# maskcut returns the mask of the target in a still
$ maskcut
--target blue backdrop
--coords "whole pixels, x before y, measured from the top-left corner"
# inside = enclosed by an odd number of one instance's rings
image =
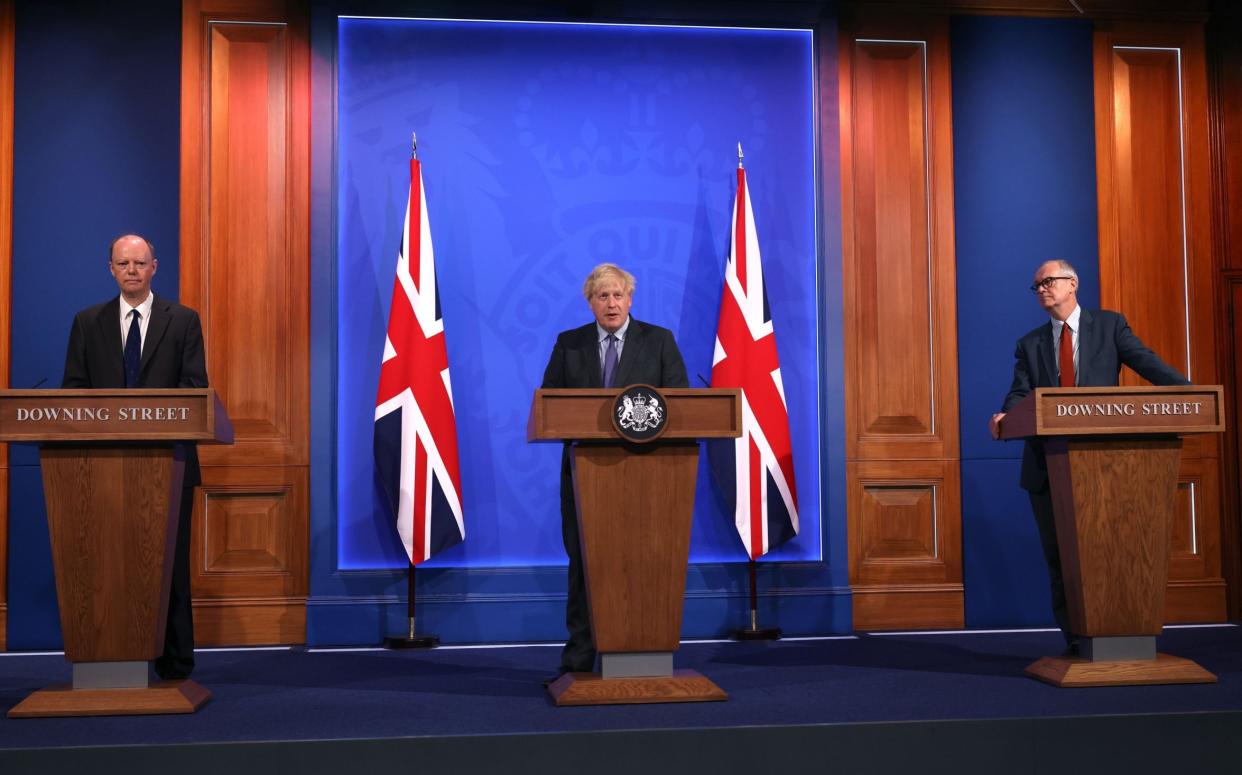
[[[159,296],[178,298],[178,238],[180,7],[161,0],[115,4],[87,0],[17,3],[15,52],[11,387],[59,388],[73,313],[119,293],[107,267],[109,242],[123,232],[136,231],[154,242],[159,263],[152,287]],[[60,628],[37,448],[12,444],[9,504],[8,648],[14,650],[60,647]]]
[[[1017,484],[1022,444],[993,442],[986,427],[991,414],[998,410],[1011,382],[1015,340],[1047,319],[1028,289],[1037,265],[1053,257],[1071,260],[1080,275],[1079,301],[1086,307],[1098,307],[1097,215],[1093,116],[1092,23],[1088,20],[1047,20],[955,16],[951,28],[958,307],[964,576],[968,627],[1051,625],[1047,572],[1027,498]]]
[[[821,557],[817,323],[814,59],[811,31],[340,18],[337,46],[337,347],[336,376],[337,564],[342,571],[405,565],[389,516],[375,498],[371,444],[375,395],[406,198],[410,131],[418,133],[457,413],[467,540],[433,559],[431,566],[533,566],[564,563],[559,516],[559,446],[525,443],[526,414],[557,332],[592,320],[580,286],[593,264],[618,262],[638,277],[633,316],[674,330],[694,384],[710,370],[735,185],[737,141],[743,143],[791,419],[802,532],[772,558],[815,561]],[[692,546],[694,561],[744,560],[743,550],[704,469],[700,473]]]

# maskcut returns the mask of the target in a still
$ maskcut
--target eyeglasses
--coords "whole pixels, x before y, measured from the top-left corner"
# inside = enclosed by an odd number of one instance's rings
[[[1057,280],[1067,280],[1074,279],[1070,276],[1050,276],[1032,284],[1029,288],[1033,293],[1037,293],[1042,289],[1049,289]]]

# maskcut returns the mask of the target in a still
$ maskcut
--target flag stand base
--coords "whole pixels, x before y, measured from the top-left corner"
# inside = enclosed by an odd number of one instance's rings
[[[387,636],[384,640],[384,647],[388,649],[428,649],[437,647],[440,643],[438,635],[418,634],[416,630],[415,602],[416,598],[416,582],[415,565],[411,563],[408,568],[407,577],[408,588],[407,593],[407,628],[404,634]]]
[[[748,563],[749,589],[749,626],[731,631],[730,636],[733,640],[746,641],[779,640],[781,636],[781,629],[774,627],[759,627],[757,584],[757,565],[752,557]]]
[[[755,628],[751,628],[737,629],[730,632],[730,637],[735,640],[744,641],[777,640],[781,639],[781,630],[775,627],[769,628]]]
[[[435,635],[402,635],[400,636],[395,635],[384,638],[384,647],[388,649],[428,649],[437,647],[440,643],[439,637]]]

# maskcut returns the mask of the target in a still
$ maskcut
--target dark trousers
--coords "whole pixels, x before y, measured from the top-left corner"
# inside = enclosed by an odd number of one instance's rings
[[[161,679],[189,678],[194,666],[194,641],[190,581],[190,560],[191,520],[194,498],[194,485],[186,483],[182,490],[170,589],[164,651],[155,661],[155,671]]]
[[[562,651],[560,668],[562,672],[591,672],[595,670],[596,652],[592,633],[588,599],[574,497],[570,447],[565,445],[562,461],[561,497],[562,536],[566,553],[569,558],[566,612],[566,624],[569,636]]]
[[[1078,637],[1071,631],[1054,515],[1053,503],[1050,490],[1046,484],[1041,491],[1027,491],[1040,537],[1041,546],[1049,572],[1052,607],[1054,618],[1067,643],[1073,643]]]

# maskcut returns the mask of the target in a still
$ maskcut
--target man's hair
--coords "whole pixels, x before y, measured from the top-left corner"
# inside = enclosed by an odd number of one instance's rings
[[[1057,263],[1061,271],[1067,275],[1077,280],[1078,276],[1076,271],[1070,262],[1064,259],[1057,258],[1050,261]]]
[[[137,237],[143,240],[147,247],[152,260],[157,260],[154,246],[151,241],[140,235],[131,232],[127,232],[114,238],[109,245],[108,254],[108,262],[111,263],[112,259],[112,255],[116,244],[122,239],[129,237]]]
[[[601,284],[607,279],[614,279],[620,282],[626,295],[632,295],[635,288],[635,278],[627,271],[612,263],[601,263],[595,267],[587,277],[583,287],[583,296],[589,300]]]

